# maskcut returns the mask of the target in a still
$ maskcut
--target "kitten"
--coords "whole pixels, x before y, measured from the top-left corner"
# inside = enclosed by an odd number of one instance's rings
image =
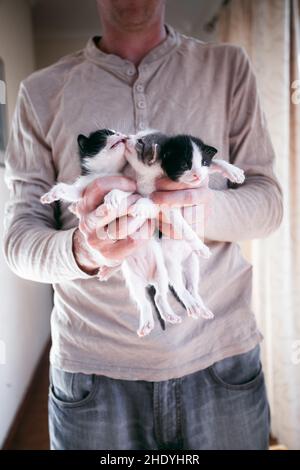
[[[39,200],[44,204],[49,204],[55,201],[60,200],[76,203],[82,196],[84,189],[94,180],[100,176],[117,175],[121,173],[127,163],[124,154],[127,136],[119,132],[109,129],[102,129],[91,133],[88,137],[81,134],[77,138],[79,153],[81,170],[81,174],[73,184],[69,184],[61,182],[52,187],[50,191],[44,194]],[[111,267],[121,264],[105,258],[96,250],[94,254],[100,265],[104,264]]]

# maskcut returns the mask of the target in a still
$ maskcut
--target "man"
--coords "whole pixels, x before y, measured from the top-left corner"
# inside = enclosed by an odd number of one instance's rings
[[[55,298],[52,320],[51,381],[49,403],[51,449],[266,449],[268,445],[269,411],[259,353],[260,334],[250,307],[252,268],[243,258],[236,242],[266,236],[277,228],[282,218],[282,193],[273,171],[274,154],[257,92],[255,78],[246,55],[241,48],[229,45],[207,44],[180,34],[164,22],[165,0],[97,0],[103,33],[100,38],[91,39],[83,50],[65,57],[52,66],[35,73],[22,82],[7,152],[6,180],[11,192],[6,211],[5,254],[12,271],[25,278],[53,284]],[[59,231],[52,207],[39,204],[39,197],[57,181],[73,181],[80,171],[75,137],[104,127],[113,128],[128,134],[149,127],[168,133],[188,133],[201,137],[219,150],[219,156],[245,169],[246,181],[241,187],[229,188],[221,175],[211,178],[207,188],[189,189],[161,180],[152,196],[155,202],[182,207],[202,205],[206,210],[205,240],[212,251],[211,259],[201,261],[201,295],[216,317],[211,321],[188,319],[181,306],[173,299],[172,307],[183,317],[182,325],[168,325],[164,331],[157,322],[150,335],[142,339],[136,335],[138,311],[130,299],[120,272],[103,284],[95,277],[98,267],[91,254],[91,246],[109,258],[122,260],[144,242],[143,237],[128,237],[115,242],[100,239],[87,222],[108,191],[115,188],[134,191],[135,183],[122,177],[101,178],[89,186],[76,210],[79,220],[62,205]]]

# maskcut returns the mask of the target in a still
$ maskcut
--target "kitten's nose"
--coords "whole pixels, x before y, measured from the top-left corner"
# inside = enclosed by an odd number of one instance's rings
[[[201,178],[197,173],[193,173],[193,175],[192,176],[195,181],[200,181],[201,179]]]

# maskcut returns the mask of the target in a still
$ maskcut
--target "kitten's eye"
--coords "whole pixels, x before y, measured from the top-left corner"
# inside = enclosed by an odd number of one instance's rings
[[[139,139],[138,138],[136,145],[139,151],[143,151],[144,147],[144,143],[143,140]]]

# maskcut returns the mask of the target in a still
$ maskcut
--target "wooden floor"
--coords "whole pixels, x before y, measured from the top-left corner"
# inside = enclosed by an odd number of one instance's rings
[[[31,389],[30,390],[30,397],[26,402],[19,421],[11,439],[6,448],[13,450],[45,450],[49,449],[48,422],[48,413],[47,404],[48,400],[49,372],[49,351],[48,347],[43,356]]]

